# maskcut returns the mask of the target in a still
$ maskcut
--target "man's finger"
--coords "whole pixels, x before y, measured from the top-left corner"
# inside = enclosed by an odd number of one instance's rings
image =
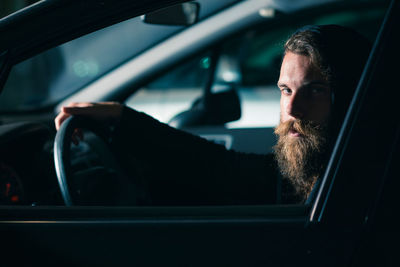
[[[72,115],[81,115],[95,117],[97,112],[93,109],[94,105],[88,103],[86,104],[82,104],[82,105],[78,107],[77,105],[72,107],[73,106],[68,106],[62,107],[61,111],[57,116],[55,119],[55,125],[57,130],[58,130],[64,121]]]
[[[61,125],[67,118],[71,116],[72,115],[62,112],[59,114],[58,115],[55,120],[55,125],[57,130],[59,130],[59,129]]]
[[[72,115],[80,115],[97,118],[101,118],[103,115],[107,115],[107,112],[104,114],[101,113],[102,109],[97,106],[91,105],[92,106],[73,107],[64,107],[62,108],[62,112]]]
[[[69,103],[66,107],[87,107],[96,105],[96,103],[86,102],[71,102],[73,103]]]
[[[66,106],[62,107],[60,114],[56,117],[55,122],[57,131],[61,125],[66,119],[72,115],[80,115],[85,116],[98,121],[106,123],[111,122],[120,117],[122,112],[123,106],[116,102],[107,102],[93,103],[88,102],[84,103],[71,103]]]

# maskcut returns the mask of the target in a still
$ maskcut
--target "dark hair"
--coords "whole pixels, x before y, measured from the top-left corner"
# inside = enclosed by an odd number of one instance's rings
[[[359,80],[370,51],[371,47],[369,40],[352,29],[336,25],[308,25],[297,30],[287,41],[284,46],[285,53],[290,52],[307,56],[309,57],[313,66],[317,68],[330,85],[333,93],[333,117],[337,124],[341,124],[353,95]]]
[[[284,48],[285,53],[290,52],[297,54],[302,55],[309,57],[311,64],[319,70],[324,78],[329,82],[332,79],[329,64],[323,61],[324,57],[325,56],[321,56],[321,45],[318,41],[320,39],[317,32],[313,31],[308,28],[306,29],[302,28],[302,29],[295,32],[285,43]]]

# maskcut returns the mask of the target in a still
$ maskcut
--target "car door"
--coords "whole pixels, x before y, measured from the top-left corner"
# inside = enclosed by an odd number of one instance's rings
[[[316,266],[371,265],[384,262],[374,252],[384,252],[386,245],[375,246],[371,240],[389,240],[382,230],[382,223],[393,219],[388,211],[380,212],[382,198],[388,204],[386,195],[398,175],[399,112],[396,106],[396,97],[386,96],[396,90],[396,65],[399,59],[396,50],[399,44],[395,36],[399,34],[399,1],[393,1],[346,118],[315,202],[312,206],[301,205],[180,207],[116,207],[0,206],[0,231],[3,243],[2,252],[4,266],[39,266],[53,265],[88,266],[254,266],[283,266],[304,265]],[[113,1],[93,1],[78,2],[70,1],[55,1],[38,5],[38,9],[9,24],[0,24],[0,35],[10,37],[0,45],[0,54],[3,55],[1,80],[5,80],[7,73],[14,64],[50,46],[107,24],[178,1],[120,1],[117,6]],[[61,19],[60,25],[52,25],[44,29],[46,17],[41,15],[46,11]],[[76,14],[77,10],[84,15],[82,20],[72,20],[71,11]],[[392,258],[385,262],[390,267],[399,262]],[[35,23],[30,23],[26,30],[24,25],[36,17]],[[26,38],[32,41],[21,43]]]

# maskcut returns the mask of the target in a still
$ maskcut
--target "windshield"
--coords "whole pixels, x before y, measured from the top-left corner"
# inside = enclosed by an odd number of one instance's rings
[[[127,61],[184,28],[180,26],[174,26],[152,25],[143,23],[140,18],[136,17],[74,40],[49,50],[14,66],[6,83],[0,98],[0,112],[11,112],[24,111],[43,108],[53,105]],[[238,1],[234,0],[215,1],[211,0],[196,1],[201,5],[199,16],[199,21]],[[25,1],[25,4],[35,1]]]

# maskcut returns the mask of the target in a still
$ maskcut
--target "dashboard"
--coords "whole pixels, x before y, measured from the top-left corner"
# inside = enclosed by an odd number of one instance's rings
[[[26,205],[30,206],[51,205],[65,205],[62,198],[54,165],[53,150],[54,134],[45,124],[22,122],[0,125],[0,205]],[[104,148],[98,137],[85,132],[85,141],[80,142],[79,146],[71,145],[71,170],[73,174],[71,178],[70,185],[75,198],[75,205],[131,205],[136,203],[131,183],[122,172],[118,174],[105,163],[111,162],[109,153],[104,153]]]
[[[0,205],[57,205],[62,204],[54,169],[54,165],[52,157],[52,143],[51,132],[47,126],[36,123],[29,123],[19,122],[5,125],[0,125]]]

